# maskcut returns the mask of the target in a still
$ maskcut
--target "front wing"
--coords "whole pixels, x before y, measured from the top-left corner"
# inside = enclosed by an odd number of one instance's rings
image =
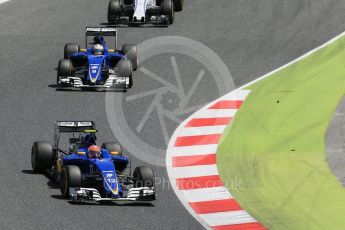
[[[70,87],[77,88],[109,88],[124,89],[128,89],[129,87],[130,81],[129,83],[129,78],[122,77],[118,77],[114,76],[115,77],[110,76],[105,82],[105,83],[101,85],[96,85],[98,84],[93,85],[83,84],[83,82],[81,78],[77,77],[62,77],[59,79],[58,86],[60,88],[66,88]]]
[[[117,24],[134,25],[142,25],[146,24],[161,25],[166,25],[166,27],[169,23],[168,16],[163,15],[161,16],[151,16],[150,18],[143,20],[135,20],[137,19],[130,20],[130,18],[126,16],[125,16],[115,19],[115,23]]]
[[[137,188],[133,188],[129,189],[129,191],[126,197],[116,198],[102,198],[99,192],[94,188],[71,188],[69,189],[70,199],[71,201],[76,202],[94,201],[99,202],[105,201],[120,202],[147,202],[154,201],[156,198],[155,192],[154,188],[144,187],[141,187]]]

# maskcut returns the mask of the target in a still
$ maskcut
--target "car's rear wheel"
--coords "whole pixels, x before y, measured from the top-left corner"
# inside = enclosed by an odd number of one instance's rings
[[[135,71],[137,70],[138,62],[137,51],[137,47],[136,45],[128,44],[124,44],[122,47],[122,51],[121,49],[122,54],[126,56],[128,60],[131,60],[132,64],[133,71]]]
[[[178,12],[183,10],[184,0],[173,0],[174,5],[174,9],[177,13]]]
[[[108,9],[108,23],[116,23],[116,19],[118,19],[121,15],[121,4],[120,0],[112,0],[109,2]]]
[[[162,0],[161,8],[162,12],[163,15],[167,15],[168,17],[168,24],[173,24],[174,20],[174,5],[172,0]]]
[[[115,142],[104,142],[101,147],[104,149],[105,149],[113,156],[122,156],[122,149],[119,143]],[[117,171],[122,172],[126,169],[128,162],[126,161],[116,161],[115,166],[115,167]]]
[[[77,44],[67,43],[69,44],[65,44],[64,51],[64,59],[69,59],[73,54],[81,52],[80,51],[80,46]]]
[[[79,167],[75,165],[67,165],[65,166],[64,166],[61,172],[60,181],[60,189],[61,193],[64,198],[68,198],[69,196],[69,189],[75,187],[81,187],[82,177],[81,171]]]
[[[103,143],[101,147],[104,149],[105,149],[112,155],[122,156],[122,149],[119,143],[113,142],[107,142]]]
[[[134,188],[135,187],[154,187],[154,175],[153,171],[150,167],[144,166],[139,166],[141,167],[136,167],[133,173]]]
[[[32,147],[31,154],[31,162],[32,168],[34,172],[43,173],[52,168],[53,162],[53,154],[52,145],[48,142],[35,142]]]

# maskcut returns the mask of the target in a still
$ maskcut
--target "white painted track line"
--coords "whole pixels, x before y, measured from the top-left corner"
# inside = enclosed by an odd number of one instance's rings
[[[11,0],[0,0],[0,4],[10,1]]]

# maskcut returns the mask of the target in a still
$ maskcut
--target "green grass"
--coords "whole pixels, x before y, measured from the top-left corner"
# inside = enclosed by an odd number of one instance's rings
[[[224,133],[218,149],[218,165],[221,176],[228,188],[244,209],[270,229],[279,229],[303,230],[312,229],[341,230],[345,229],[345,189],[331,172],[326,159],[325,146],[325,136],[327,129],[337,105],[345,92],[345,38],[341,38],[319,51],[296,63],[249,87],[252,91],[234,120]]]

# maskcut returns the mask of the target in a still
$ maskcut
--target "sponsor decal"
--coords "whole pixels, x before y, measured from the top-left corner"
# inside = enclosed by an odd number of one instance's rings
[[[92,122],[58,122],[58,126],[67,127],[84,127],[91,126],[92,124]]]
[[[116,32],[116,28],[112,28],[96,27],[87,27],[86,30],[88,32]]]
[[[111,173],[105,173],[107,174],[103,174],[103,177],[106,184],[110,190],[114,195],[117,195],[118,193],[118,184],[116,176],[115,178],[108,178],[108,175],[112,174],[110,175],[113,176],[113,174]],[[116,183],[116,189],[113,189],[111,185],[114,183]],[[104,170],[103,173],[105,172]]]
[[[71,127],[75,127],[76,125],[76,123],[74,122],[59,122],[58,125],[59,126]]]
[[[112,178],[113,176],[113,174],[111,173],[107,173],[106,176],[108,178]]]
[[[107,181],[110,183],[115,183],[116,181],[116,179],[112,178],[107,178]]]
[[[90,68],[90,74],[89,74],[91,82],[95,82],[97,79],[99,75],[101,70],[99,69],[101,68],[99,64],[91,64],[89,68]]]

